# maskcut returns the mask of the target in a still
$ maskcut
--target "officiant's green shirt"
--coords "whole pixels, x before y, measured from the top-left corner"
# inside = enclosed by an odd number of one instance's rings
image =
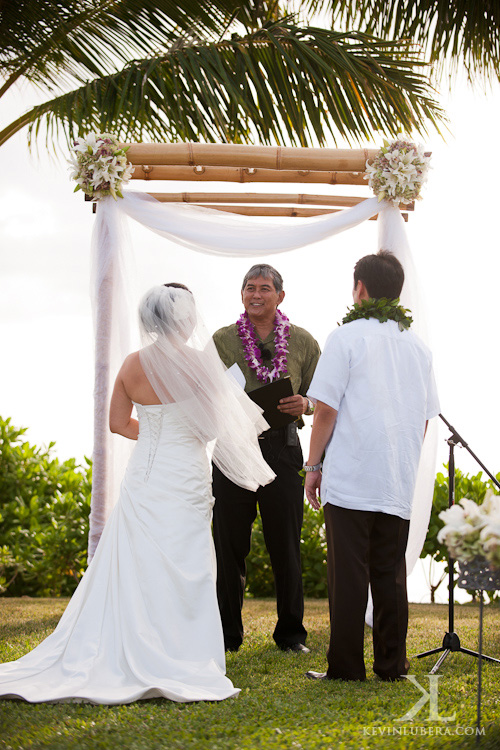
[[[311,382],[320,354],[320,347],[314,338],[303,328],[290,324],[290,334],[288,338],[287,369],[287,374],[290,378],[294,394],[305,396]],[[257,377],[255,370],[251,369],[246,361],[242,342],[239,336],[236,323],[218,330],[214,335],[213,339],[221,359],[228,368],[237,363],[245,376],[246,384],[245,389],[248,392],[264,385]],[[262,342],[274,358],[275,350],[274,331],[271,331],[267,338]],[[270,359],[263,363],[269,368]]]

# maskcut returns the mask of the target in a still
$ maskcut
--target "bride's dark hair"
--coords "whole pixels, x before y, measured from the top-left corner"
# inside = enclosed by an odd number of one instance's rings
[[[191,290],[188,287],[181,283],[175,282],[169,282],[171,283],[166,283],[162,286],[183,289],[191,293],[192,294]]]

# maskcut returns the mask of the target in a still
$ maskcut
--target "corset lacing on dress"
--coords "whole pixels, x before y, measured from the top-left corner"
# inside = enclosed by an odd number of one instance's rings
[[[147,418],[149,429],[149,453],[146,472],[144,477],[144,481],[147,482],[154,462],[161,432],[163,419],[163,409],[159,409],[154,411],[150,411],[144,406],[136,403],[136,407],[141,414],[145,414]]]

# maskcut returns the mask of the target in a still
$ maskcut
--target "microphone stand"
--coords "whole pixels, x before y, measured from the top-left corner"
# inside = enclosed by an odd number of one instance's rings
[[[448,600],[448,630],[445,634],[441,647],[418,654],[416,658],[422,658],[434,654],[441,653],[439,659],[429,673],[434,675],[451,652],[460,652],[495,663],[500,664],[500,660],[462,647],[458,634],[454,632],[454,598],[453,594],[455,585],[454,576],[454,560],[448,554],[449,581],[448,586],[449,595]],[[448,504],[451,509],[455,502],[455,468],[454,449],[457,445],[465,448],[500,490],[500,485],[498,481],[471,450],[465,441],[445,418],[441,413],[439,416],[449,429],[451,434],[447,441],[449,448],[448,476],[449,486]]]

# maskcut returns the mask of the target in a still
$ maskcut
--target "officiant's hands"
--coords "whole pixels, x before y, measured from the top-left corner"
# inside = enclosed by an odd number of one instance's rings
[[[307,399],[299,394],[287,397],[280,400],[277,407],[280,412],[292,415],[297,417],[305,414],[308,409],[309,403]]]

